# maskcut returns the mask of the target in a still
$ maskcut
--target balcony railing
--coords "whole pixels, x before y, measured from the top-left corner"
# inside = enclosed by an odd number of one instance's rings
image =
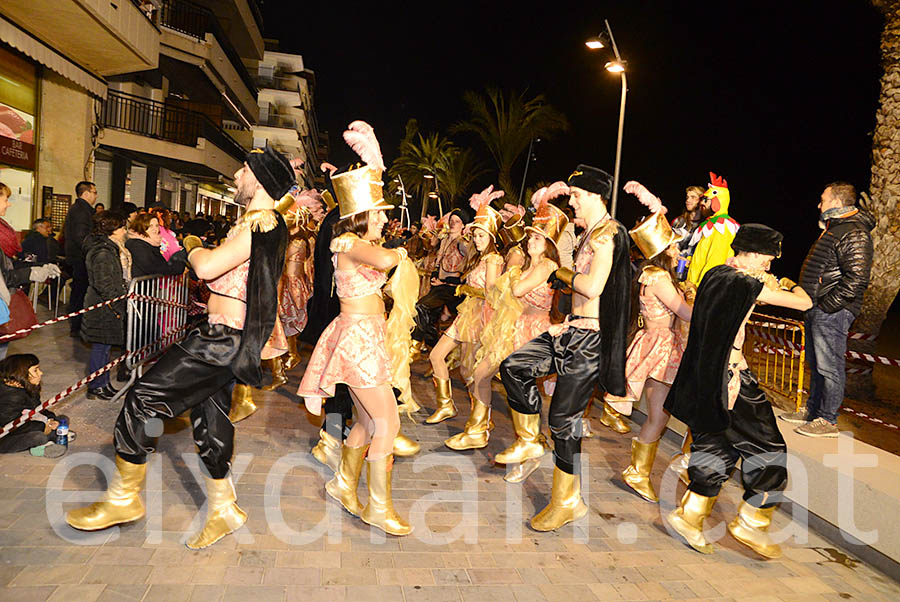
[[[207,116],[201,113],[116,91],[110,90],[103,107],[102,118],[103,126],[179,144],[195,147],[199,138],[203,138],[220,148],[239,161],[243,161],[246,155],[246,150]]]
[[[272,76],[258,75],[256,82],[259,88],[266,88],[284,91],[295,92],[299,94],[301,90],[299,81],[296,77],[292,77],[277,75]]]
[[[205,42],[207,32],[212,34],[217,40],[238,74],[253,96],[257,96],[258,90],[253,80],[220,24],[216,16],[206,8],[192,3],[186,0],[163,0],[159,13],[159,25],[196,39],[199,42]],[[251,0],[250,5],[255,6]]]

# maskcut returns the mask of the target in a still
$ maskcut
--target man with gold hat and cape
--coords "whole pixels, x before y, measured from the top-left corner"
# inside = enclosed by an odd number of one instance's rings
[[[99,530],[140,519],[146,514],[140,495],[146,471],[147,455],[156,449],[157,438],[162,434],[162,418],[173,418],[190,409],[193,432],[204,472],[208,505],[207,521],[201,531],[186,542],[190,549],[205,548],[245,524],[248,515],[236,504],[236,496],[230,473],[235,430],[228,417],[235,380],[257,387],[261,384],[260,354],[274,327],[277,311],[277,286],[283,267],[288,232],[283,219],[273,206],[295,183],[294,168],[286,157],[269,147],[249,153],[242,168],[235,173],[236,200],[248,209],[231,230],[225,242],[215,249],[205,249],[197,236],[187,236],[184,241],[188,262],[199,278],[206,280],[211,291],[208,320],[192,329],[182,341],[174,345],[129,389],[115,427],[116,470],[101,500],[89,506],[68,511],[66,518],[69,525],[80,530]]]
[[[583,517],[589,510],[581,498],[580,463],[583,412],[596,385],[617,396],[625,393],[624,365],[630,298],[631,270],[627,230],[605,209],[612,187],[612,178],[604,170],[580,164],[568,180],[570,204],[586,226],[575,252],[575,271],[560,267],[551,276],[554,285],[565,285],[572,289],[572,311],[563,324],[555,325],[507,357],[500,365],[501,378],[506,391],[517,439],[509,448],[495,457],[496,463],[517,464],[545,455],[545,447],[540,431],[541,398],[536,379],[556,373],[557,379],[549,410],[549,424],[554,446],[555,469],[550,503],[530,521],[536,531],[550,531]]]

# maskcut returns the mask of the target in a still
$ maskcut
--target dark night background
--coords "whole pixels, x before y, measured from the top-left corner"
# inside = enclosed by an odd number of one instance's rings
[[[825,183],[845,178],[864,190],[868,188],[871,141],[881,73],[879,54],[880,16],[864,0],[675,2],[649,1],[527,4],[522,2],[342,4],[265,0],[265,36],[280,40],[280,51],[302,54],[307,67],[317,72],[316,104],[320,127],[330,132],[331,161],[339,165],[355,158],[339,136],[351,119],[364,119],[374,126],[388,165],[395,156],[408,118],[417,118],[422,131],[442,130],[467,116],[461,98],[464,90],[482,91],[489,85],[542,93],[569,118],[571,129],[555,140],[539,143],[527,183],[565,179],[577,163],[584,162],[613,171],[620,90],[619,78],[603,70],[608,50],[588,52],[583,40],[603,30],[603,18],[609,18],[621,54],[628,63],[628,96],[620,183],[636,178],[665,201],[672,217],[682,210],[686,185],[707,185],[709,170],[726,177],[731,193],[731,215],[740,222],[764,222],[786,233],[785,255],[774,267],[774,272],[795,277],[805,253],[818,235],[816,203]],[[629,227],[643,211],[633,197],[619,192],[619,219]],[[471,146],[490,159],[474,139],[456,138],[460,145]],[[516,166],[515,179],[521,178],[524,159]]]

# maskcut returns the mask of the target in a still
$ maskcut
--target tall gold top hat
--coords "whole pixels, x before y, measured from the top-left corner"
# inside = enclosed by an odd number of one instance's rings
[[[383,192],[382,171],[366,164],[331,177],[332,186],[339,206],[341,219],[347,218],[360,213],[371,210],[389,210],[395,207],[383,200]]]
[[[489,205],[485,205],[479,209],[472,223],[472,228],[480,228],[488,233],[496,243],[498,234],[502,223],[502,219],[498,211]]]
[[[637,226],[628,232],[641,252],[647,259],[651,259],[666,249],[673,243],[678,241],[681,237],[673,231],[670,225],[662,212],[657,212],[648,216]]]
[[[526,227],[525,230],[531,232],[535,232],[544,236],[555,245],[557,246],[569,222],[568,218],[562,210],[551,204],[545,202],[538,210],[533,220],[532,226]]]
[[[347,171],[331,176],[330,181],[339,206],[341,220],[371,210],[385,210],[394,209],[393,205],[384,201],[382,176],[385,168],[379,145],[373,129],[368,123],[359,120],[351,122],[343,135],[344,139],[365,163],[351,166]]]
[[[526,234],[523,217],[518,214],[514,214],[506,221],[498,233],[501,240],[504,245],[509,246],[520,242],[525,238]]]

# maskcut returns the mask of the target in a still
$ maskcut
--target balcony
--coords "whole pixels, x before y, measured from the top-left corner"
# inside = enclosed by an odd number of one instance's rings
[[[4,16],[49,46],[89,71],[103,77],[157,68],[159,52],[159,31],[151,20],[131,0],[125,0],[113,3],[108,0],[60,0],[46,1],[24,0],[2,0],[2,12]]]
[[[302,88],[298,77],[294,76],[287,76],[277,75],[269,76],[261,75],[257,77],[256,82],[260,89],[268,89],[289,92],[293,92],[300,94]]]
[[[194,0],[195,3],[204,7],[213,13],[241,56],[249,59],[258,60],[262,58],[264,50],[264,43],[262,35],[263,22],[258,0]]]
[[[231,136],[204,114],[160,102],[153,101],[110,89],[101,113],[101,123],[106,130],[101,141],[104,145],[190,164],[194,164],[198,173],[208,175],[210,166],[217,174],[231,176],[244,160],[247,151]],[[183,167],[177,171],[192,171]]]

